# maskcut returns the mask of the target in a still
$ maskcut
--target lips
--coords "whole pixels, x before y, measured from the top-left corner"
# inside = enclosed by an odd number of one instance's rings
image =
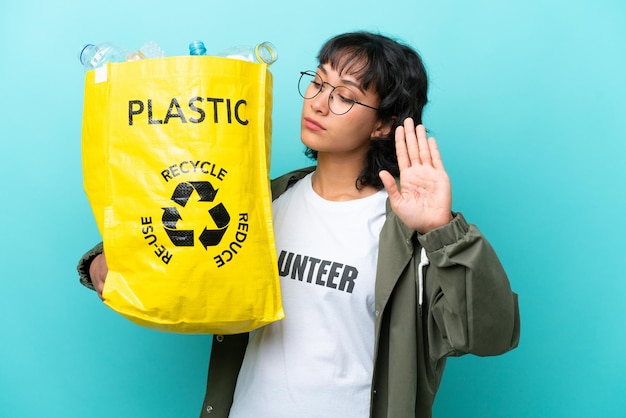
[[[304,124],[307,128],[311,130],[318,131],[325,130],[324,126],[322,125],[318,122],[310,118],[306,117],[304,119]]]

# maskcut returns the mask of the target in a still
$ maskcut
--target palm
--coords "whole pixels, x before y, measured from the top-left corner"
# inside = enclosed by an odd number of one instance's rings
[[[388,172],[381,172],[381,178],[389,195],[391,206],[398,217],[409,227],[421,233],[425,233],[447,223],[451,220],[451,188],[449,178],[444,168],[436,142],[433,138],[427,138],[425,128],[421,125],[414,127],[412,119],[407,119],[402,126],[396,129],[396,150],[400,172],[400,190],[397,186],[395,181]]]

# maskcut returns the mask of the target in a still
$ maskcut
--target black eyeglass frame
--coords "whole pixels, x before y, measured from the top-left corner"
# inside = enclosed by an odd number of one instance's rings
[[[326,81],[315,71],[308,70],[306,71],[300,71],[300,77],[298,83],[298,91],[301,96],[304,100],[312,99],[318,96],[322,91],[325,85],[329,86],[333,89],[329,92],[328,101],[328,107],[330,111],[334,114],[339,115],[343,115],[349,112],[354,106],[354,104],[358,104],[365,107],[378,111],[379,109],[361,102],[355,99],[349,99],[352,104],[346,111],[342,113],[338,113],[333,110],[330,101],[332,97],[333,92],[339,87],[347,89],[351,93],[353,97],[357,97],[354,93],[349,87],[345,86],[334,86]],[[305,75],[321,79],[321,84],[319,89],[312,97],[306,97],[301,91],[301,86],[302,79]],[[308,89],[311,83],[309,82],[304,90]]]

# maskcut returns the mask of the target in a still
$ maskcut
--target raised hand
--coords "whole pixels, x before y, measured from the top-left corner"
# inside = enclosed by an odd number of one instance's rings
[[[450,181],[442,161],[437,144],[434,138],[427,138],[426,130],[422,124],[415,127],[412,118],[407,118],[401,126],[397,127],[395,134],[396,151],[400,173],[400,189],[398,189],[396,182],[392,175],[386,171],[381,171],[379,175],[389,196],[391,207],[396,214],[406,225],[422,234],[444,225],[451,221],[452,217],[451,208],[451,188]]]

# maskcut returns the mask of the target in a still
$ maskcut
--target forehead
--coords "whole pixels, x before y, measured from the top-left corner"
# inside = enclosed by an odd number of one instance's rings
[[[350,88],[355,93],[363,95],[363,97],[368,97],[379,94],[372,88],[371,84],[367,89],[363,84],[361,80],[356,76],[353,76],[349,70],[345,70],[341,74],[338,69],[333,68],[329,63],[318,65],[318,72],[321,73],[323,80],[327,81],[332,87],[342,86]]]
[[[324,62],[320,62],[320,66],[328,65],[333,70],[339,73],[340,76],[344,76],[348,75],[353,77],[362,82],[362,79],[368,71],[369,67],[369,63],[367,57],[362,56],[349,49],[345,48],[343,49],[339,49],[328,55],[326,60]]]

